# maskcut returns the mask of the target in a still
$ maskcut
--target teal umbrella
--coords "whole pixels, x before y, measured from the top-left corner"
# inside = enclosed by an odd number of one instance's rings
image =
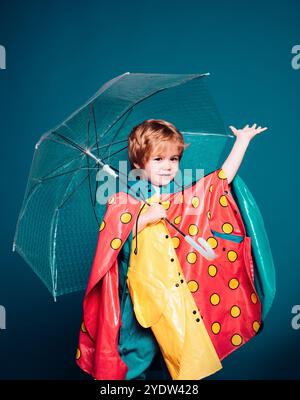
[[[107,165],[114,171],[119,171],[119,160],[127,161],[127,138],[132,128],[148,118],[162,119],[172,122],[182,133],[186,142],[191,144],[185,151],[181,163],[181,169],[203,169],[205,175],[220,167],[220,160],[233,136],[226,132],[223,122],[206,85],[208,74],[147,74],[127,72],[111,80],[102,86],[96,94],[61,124],[43,135],[36,145],[25,194],[17,224],[13,247],[25,260],[44,283],[55,298],[60,295],[85,289],[93,259],[100,224],[106,208],[105,204],[99,204],[96,197],[99,181],[97,174]]]

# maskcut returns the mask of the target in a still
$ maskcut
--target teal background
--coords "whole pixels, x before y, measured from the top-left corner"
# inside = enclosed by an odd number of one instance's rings
[[[209,87],[227,126],[232,125],[240,128],[247,124],[257,123],[270,129],[253,139],[240,168],[239,173],[251,191],[262,213],[273,253],[277,276],[277,294],[263,332],[223,361],[223,370],[209,379],[300,379],[300,331],[292,329],[292,306],[300,303],[300,271],[297,253],[298,243],[297,228],[299,224],[298,203],[299,198],[297,164],[299,149],[299,109],[300,71],[292,68],[292,47],[300,43],[300,4],[295,1],[211,1],[152,1],[148,3],[133,1],[59,1],[0,1],[0,44],[6,47],[8,69],[0,71],[0,129],[2,142],[1,159],[0,302],[7,310],[7,330],[0,330],[0,379],[90,379],[75,365],[74,358],[81,318],[83,292],[63,296],[55,303],[45,287],[22,258],[11,250],[18,215],[21,207],[35,145],[42,134],[60,123],[97,91],[106,81],[124,72],[179,73],[197,73],[210,72]]]

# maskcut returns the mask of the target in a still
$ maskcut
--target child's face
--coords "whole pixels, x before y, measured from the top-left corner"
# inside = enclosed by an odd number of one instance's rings
[[[178,171],[179,165],[179,155],[178,148],[175,144],[171,144],[162,152],[154,151],[151,155],[149,159],[146,163],[143,169],[144,171],[145,178],[150,180],[151,183],[157,186],[163,185],[167,185],[176,175]],[[136,164],[134,165],[138,168],[141,168]]]

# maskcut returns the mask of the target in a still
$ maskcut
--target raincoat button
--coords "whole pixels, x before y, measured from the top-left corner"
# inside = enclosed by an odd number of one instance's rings
[[[166,234],[165,238],[169,238],[168,234],[167,236]]]
[[[173,262],[174,262],[174,258],[171,258],[170,261]]]
[[[200,319],[198,318],[197,317],[196,322],[200,322]]]
[[[198,312],[195,310],[194,309],[193,314],[196,314]]]
[[[127,351],[127,348],[121,348],[120,351],[121,356],[122,355],[126,355]]]
[[[179,287],[179,284],[177,282],[175,286],[178,287]]]
[[[181,274],[179,271],[178,273],[179,277]]]
[[[181,279],[181,283],[184,283],[184,281],[185,280]]]

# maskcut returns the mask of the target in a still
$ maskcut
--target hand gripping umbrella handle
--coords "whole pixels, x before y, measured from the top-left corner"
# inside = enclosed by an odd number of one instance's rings
[[[216,257],[215,253],[211,247],[204,238],[200,237],[199,239],[198,237],[198,241],[201,245],[201,246],[194,240],[189,236],[187,235],[184,236],[185,240],[192,246],[201,254],[208,260],[212,260]]]

